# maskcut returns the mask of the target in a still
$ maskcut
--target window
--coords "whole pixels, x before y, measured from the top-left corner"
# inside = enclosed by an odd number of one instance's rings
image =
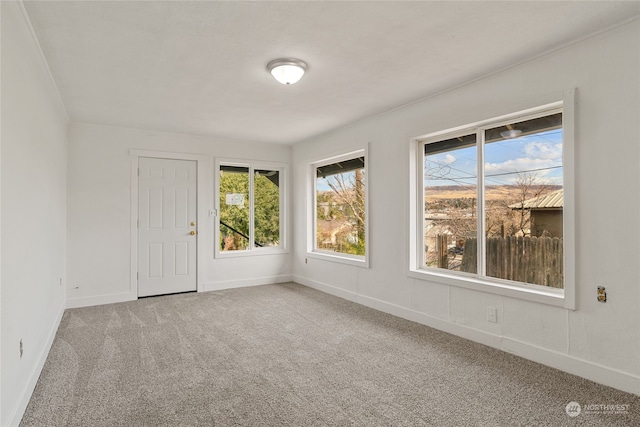
[[[367,174],[365,149],[312,164],[313,220],[310,251],[312,255],[328,256],[336,260],[367,266],[367,240]]]
[[[418,234],[414,270],[452,279],[444,282],[474,287],[485,285],[497,285],[503,289],[530,290],[563,298],[566,285],[572,277],[572,269],[567,267],[567,246],[572,244],[572,230],[568,229],[567,202],[573,200],[568,195],[566,161],[572,162],[572,145],[567,137],[563,103],[556,103],[541,108],[423,137],[417,139],[417,213],[415,230]]]
[[[217,162],[218,180],[218,190],[216,254],[246,254],[275,249],[284,249],[284,214],[284,167],[276,165],[255,164],[222,160]]]

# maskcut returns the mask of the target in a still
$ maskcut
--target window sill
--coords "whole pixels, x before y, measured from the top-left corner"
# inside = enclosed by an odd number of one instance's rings
[[[311,251],[313,252],[307,252],[306,256],[310,258],[320,259],[327,261],[340,263],[344,264],[351,265],[363,268],[369,268],[369,262],[367,256],[351,256],[347,254],[342,254],[335,252]]]
[[[485,280],[474,277],[466,277],[444,272],[432,272],[419,269],[411,269],[408,274],[411,277],[440,284],[460,287],[477,291],[495,294],[569,309],[575,309],[565,297],[565,290],[534,285],[525,285],[511,284],[506,282]]]
[[[257,249],[237,251],[230,251],[226,252],[216,251],[215,255],[215,259],[231,258],[244,257],[256,256],[271,255],[275,255],[288,254],[290,250],[282,248],[261,248]]]

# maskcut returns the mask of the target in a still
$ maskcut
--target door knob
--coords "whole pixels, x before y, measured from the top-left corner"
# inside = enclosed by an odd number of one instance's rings
[[[189,234],[193,236],[194,234],[195,236],[196,232],[195,230],[191,230]]]

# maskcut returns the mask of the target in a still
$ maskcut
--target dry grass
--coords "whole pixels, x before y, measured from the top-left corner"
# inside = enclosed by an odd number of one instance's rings
[[[477,198],[476,187],[448,186],[441,186],[439,187],[431,187],[425,191],[425,201],[429,202],[431,201],[451,199],[460,199],[464,198],[473,199]],[[485,198],[490,201],[493,200],[517,199],[521,189],[517,186],[503,185],[501,186],[488,186],[485,190]],[[554,191],[562,187],[553,186],[549,186],[548,191]]]

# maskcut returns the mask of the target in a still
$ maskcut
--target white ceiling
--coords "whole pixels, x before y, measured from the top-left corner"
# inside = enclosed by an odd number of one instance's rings
[[[25,1],[25,6],[71,120],[76,121],[256,141],[292,143],[450,88],[640,15],[639,1],[623,2],[437,2],[433,1],[403,2],[239,2],[205,2]],[[310,70],[297,85],[280,86],[265,70],[266,62],[279,57],[297,57],[309,63]]]

